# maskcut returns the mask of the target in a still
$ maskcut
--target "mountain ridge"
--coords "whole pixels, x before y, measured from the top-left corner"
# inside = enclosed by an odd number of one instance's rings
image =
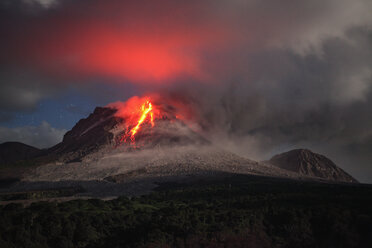
[[[20,142],[5,142],[1,144],[0,145],[0,165],[9,164],[13,163],[17,161],[30,159],[43,155],[43,154],[45,150],[34,147]]]
[[[125,119],[116,115],[117,109],[109,107],[97,107],[92,114],[76,123],[74,127],[64,135],[62,142],[31,157],[25,157],[29,159],[34,159],[40,166],[34,169],[33,173],[24,176],[30,180],[103,180],[107,178],[124,178],[133,171],[138,177],[155,176],[188,175],[196,174],[202,171],[214,171],[296,178],[309,178],[325,180],[335,182],[358,182],[355,179],[341,169],[325,156],[313,153],[309,150],[304,149],[290,151],[286,153],[276,155],[268,161],[262,163],[243,158],[235,154],[213,146],[207,139],[191,129],[184,123],[174,117],[173,113],[165,113],[165,117],[158,119],[154,123],[145,123],[136,135],[136,140],[123,140],[128,133],[128,127]],[[137,175],[142,171],[144,175]]]
[[[352,182],[354,183],[359,182],[339,167],[331,160],[325,156],[320,154],[315,153],[308,149],[295,149],[280,154],[274,155],[268,162],[280,168],[290,171],[298,173],[302,175],[312,176],[322,178],[331,181],[335,181]]]

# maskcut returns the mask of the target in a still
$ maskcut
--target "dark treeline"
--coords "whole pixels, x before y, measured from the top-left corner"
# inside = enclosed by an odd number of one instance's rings
[[[159,191],[146,196],[131,198],[121,197],[112,201],[93,200],[77,200],[60,203],[37,202],[25,207],[19,204],[10,204],[0,207],[0,247],[111,247],[255,247],[259,248],[270,247],[372,247],[372,188],[365,185],[335,185],[315,183],[304,183],[264,179],[256,180],[249,177],[238,178],[195,185],[178,187],[163,185]]]

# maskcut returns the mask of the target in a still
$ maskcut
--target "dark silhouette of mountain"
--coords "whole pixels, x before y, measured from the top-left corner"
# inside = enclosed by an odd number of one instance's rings
[[[318,154],[306,149],[296,149],[290,151],[273,156],[268,162],[272,164],[283,169],[299,173],[299,174],[309,176],[323,178],[329,181],[348,182],[356,182],[358,181],[340,168],[333,162],[325,156]]]
[[[43,150],[34,147],[18,142],[7,142],[0,144],[0,163],[1,165],[8,164],[21,160],[25,160],[34,158],[43,154]]]

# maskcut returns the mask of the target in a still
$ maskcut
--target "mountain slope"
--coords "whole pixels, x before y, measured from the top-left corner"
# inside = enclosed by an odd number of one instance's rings
[[[113,181],[118,182],[126,182],[129,180],[135,180],[149,178],[162,178],[166,177],[172,180],[177,177],[202,175],[206,177],[213,176],[217,173],[224,172],[240,174],[250,174],[283,177],[300,178],[297,173],[284,170],[269,164],[260,163],[217,148],[209,145],[185,146],[163,147],[132,152],[128,152],[123,149],[119,148],[113,151],[107,151],[104,149],[86,156],[81,162],[67,163],[53,163],[36,168],[33,172],[27,175],[26,179],[32,181],[49,181],[72,180],[102,180],[108,178]]]
[[[271,165],[263,164],[241,157],[213,146],[208,141],[178,118],[175,110],[165,105],[154,105],[158,113],[154,112],[154,117],[143,121],[134,138],[128,135],[136,122],[132,122],[127,116],[119,117],[115,108],[106,107],[102,108],[97,108],[86,118],[79,121],[64,137],[62,142],[49,149],[45,165],[35,168],[33,172],[25,176],[26,180],[37,181],[82,180],[102,180],[108,178],[115,181],[122,181],[128,177],[145,178],[166,177],[173,178],[181,176],[199,175],[210,176],[221,172],[266,175],[286,177],[298,177],[296,173],[286,171]]]
[[[33,158],[39,156],[43,153],[43,150],[34,147],[18,142],[7,142],[0,144],[0,165],[9,164],[20,160],[24,160]]]
[[[111,108],[97,107],[94,112],[84,119],[81,119],[73,128],[64,135],[62,142],[53,147],[48,150],[48,156],[52,156],[58,159],[66,162],[79,161],[85,156],[100,149],[101,147],[112,143],[114,136],[111,130],[122,121],[120,118],[114,116],[116,110]]]
[[[126,137],[129,127],[126,119],[116,116],[117,109],[108,107],[98,107],[88,117],[79,121],[70,131],[65,134],[62,142],[53,147],[48,150],[48,156],[55,158],[59,161],[66,162],[81,162],[83,158],[100,150],[103,149],[107,152],[114,150],[118,147],[123,147],[128,151],[132,150],[145,149],[161,146],[199,144],[206,144],[209,142],[192,130],[181,121],[177,119],[174,115],[166,110],[162,110],[162,118],[154,120],[153,126],[148,123],[144,123],[136,134],[136,138],[135,142]]]
[[[298,173],[301,175],[303,175],[322,178],[330,181],[347,182],[357,182],[357,180],[355,179],[336,165],[336,164],[326,157],[322,155],[314,153],[312,151],[305,149],[296,149],[290,151],[273,156],[268,162],[280,168],[290,171]]]
[[[259,163],[237,155],[214,146],[197,132],[193,130],[182,120],[176,117],[175,111],[170,108],[154,104],[153,106],[159,112],[152,115],[140,115],[142,122],[137,122],[137,116],[132,121],[130,116],[118,116],[118,109],[109,107],[98,107],[86,118],[79,121],[64,137],[62,142],[53,147],[48,149],[39,158],[36,150],[32,155],[23,155],[23,157],[36,157],[37,165],[42,165],[24,175],[24,179],[29,181],[94,180],[110,180],[116,182],[149,178],[175,178],[179,177],[200,175],[208,177],[220,173],[251,174],[267,176],[295,178],[300,179],[323,179],[331,181],[356,182],[353,178],[325,157],[307,150],[296,150],[274,156],[268,163]],[[135,131],[135,136],[131,135],[133,127],[140,127]],[[141,109],[146,114],[146,108]]]

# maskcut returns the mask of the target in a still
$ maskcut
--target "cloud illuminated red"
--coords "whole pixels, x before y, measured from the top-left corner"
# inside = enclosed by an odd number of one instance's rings
[[[69,8],[68,4],[54,15],[48,15],[22,25],[21,29],[25,31],[12,37],[14,41],[13,47],[18,56],[11,55],[12,59],[16,58],[24,64],[49,73],[62,75],[105,76],[128,80],[133,82],[162,83],[181,76],[197,77],[205,77],[200,60],[203,49],[218,47],[226,42],[229,31],[217,25],[212,25],[208,22],[201,25],[196,25],[191,20],[194,15],[197,20],[201,14],[195,14],[195,10],[190,6],[186,9],[179,8],[176,12],[168,12],[155,4],[140,8],[136,5],[131,5],[117,1],[111,1],[107,5],[100,1],[87,10],[86,16]],[[108,22],[106,15],[100,16],[99,5],[103,9],[110,9],[104,13],[113,13]],[[120,9],[123,13],[117,13]],[[73,9],[77,9],[75,4]]]

